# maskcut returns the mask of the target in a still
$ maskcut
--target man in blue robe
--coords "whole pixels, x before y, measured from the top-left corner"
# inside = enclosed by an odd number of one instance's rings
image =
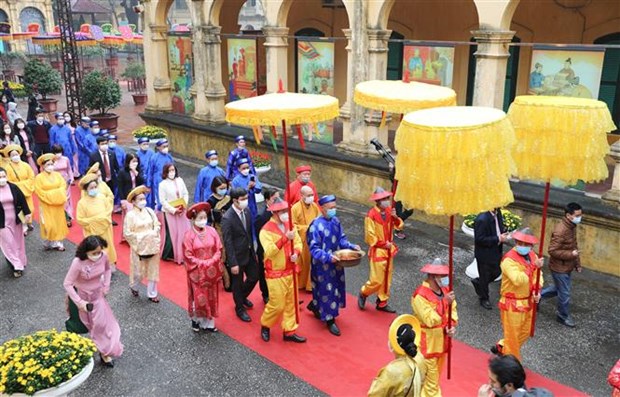
[[[218,154],[216,150],[210,150],[204,155],[208,163],[205,167],[200,170],[196,184],[194,196],[194,203],[206,202],[212,193],[211,188],[212,181],[218,176],[226,177],[223,169],[218,166],[219,162],[218,158]]]
[[[115,154],[119,170],[124,169],[125,165],[124,166],[126,154],[123,148],[117,144],[117,136],[109,133],[108,138],[108,150]],[[114,213],[121,213],[121,205],[120,207],[121,198],[119,194],[119,187],[117,183],[114,193]],[[107,134],[108,130],[103,130],[102,133]]]
[[[161,210],[161,204],[159,201],[158,192],[159,184],[162,180],[163,167],[170,162],[174,164],[174,160],[169,153],[169,143],[167,139],[161,139],[156,144],[156,151],[149,160],[148,171],[145,177],[148,182],[147,186],[151,188],[151,190],[149,206],[154,209]]]
[[[240,135],[235,138],[236,148],[231,151],[229,155],[227,163],[226,178],[228,181],[232,181],[239,173],[238,168],[238,163],[240,159],[247,159],[249,165],[250,173],[254,175],[256,174],[255,168],[249,153],[245,147],[245,137],[242,135]]]
[[[238,175],[234,177],[231,184],[231,188],[241,188],[248,191],[248,205],[253,221],[258,217],[258,207],[256,201],[255,194],[261,193],[262,189],[262,185],[257,176],[250,172],[250,164],[247,158],[241,158],[238,162]],[[255,243],[257,241],[258,231],[252,230]],[[254,229],[254,222],[252,222],[252,226]]]
[[[337,264],[338,260],[332,253],[341,249],[347,249],[360,250],[360,246],[349,242],[336,215],[336,198],[333,194],[322,197],[319,201],[322,215],[310,223],[307,235],[307,241],[311,256],[311,274],[313,299],[307,307],[317,318],[326,323],[329,332],[336,336],[340,336],[341,332],[334,321],[339,314],[339,308],[344,308],[346,304],[345,275],[344,269]]]
[[[75,139],[77,147],[78,159],[78,171],[81,176],[83,174],[81,166],[81,159],[85,156],[82,154],[84,151],[83,146],[84,136],[90,133],[90,118],[85,116],[81,118],[79,124],[75,130]]]
[[[50,147],[58,143],[63,149],[63,155],[70,159],[70,163],[72,164],[74,155],[77,151],[76,145],[72,137],[72,132],[69,126],[65,124],[65,121],[63,113],[56,113],[55,116],[56,120],[56,124],[51,127],[49,131],[50,137]]]
[[[138,157],[140,166],[146,186],[150,187],[150,181],[148,171],[149,173],[149,168],[150,160],[154,154],[154,151],[150,150],[150,139],[146,137],[139,137],[137,143],[138,141],[139,148],[136,153],[137,158]],[[150,191],[146,195],[147,202],[152,209],[154,206],[152,203],[152,194]]]
[[[90,154],[98,149],[95,136],[99,133],[99,125],[98,121],[86,122],[83,120],[91,120],[87,118],[82,118],[82,130],[81,132],[82,136],[78,136],[78,167],[81,175],[85,175],[89,169],[90,163]],[[84,128],[84,124],[88,124],[86,128]]]

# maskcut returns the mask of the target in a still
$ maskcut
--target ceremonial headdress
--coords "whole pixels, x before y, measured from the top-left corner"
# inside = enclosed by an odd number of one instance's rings
[[[217,156],[218,154],[219,153],[215,150],[210,150],[205,153],[205,158],[208,159],[213,156]]]
[[[418,319],[414,316],[410,314],[403,314],[394,319],[389,329],[389,342],[392,349],[397,355],[405,355],[407,354],[403,348],[413,341],[419,347],[421,336],[421,327]]]
[[[322,206],[328,203],[337,201],[336,200],[336,196],[334,195],[325,195],[320,198],[318,202],[320,206]]]
[[[449,266],[443,263],[441,259],[437,258],[431,263],[426,264],[422,267],[421,272],[428,274],[445,276],[449,275]]]
[[[46,162],[54,160],[55,156],[51,153],[47,153],[42,155],[37,159],[37,163],[39,166],[43,166]]]
[[[208,213],[211,211],[211,205],[207,202],[200,202],[191,206],[186,212],[186,216],[189,220],[193,219],[197,216],[199,212],[204,211]]]
[[[84,187],[89,185],[91,182],[98,181],[98,176],[95,174],[94,174],[90,173],[92,174],[87,174],[83,177],[81,179],[79,183],[81,188],[85,188]]]
[[[143,194],[150,192],[149,188],[143,185],[141,185],[131,190],[127,196],[127,201],[132,202],[134,198],[138,195]]]
[[[309,165],[303,165],[296,167],[295,171],[298,175],[299,174],[303,172],[311,172],[312,170],[311,166]]]
[[[392,192],[386,191],[381,187],[377,187],[374,192],[372,196],[371,194],[370,200],[373,201],[378,201],[392,196]]]
[[[538,238],[534,235],[530,228],[527,227],[515,232],[512,234],[512,238],[517,241],[520,241],[527,244],[531,244],[533,245],[538,243],[539,242]]]
[[[10,152],[15,151],[17,151],[21,157],[23,151],[22,147],[19,145],[11,144],[6,146],[0,151],[4,157],[9,157]]]

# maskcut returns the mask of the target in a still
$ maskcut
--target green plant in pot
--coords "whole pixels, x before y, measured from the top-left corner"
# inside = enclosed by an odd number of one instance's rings
[[[51,98],[47,96],[62,89],[62,80],[59,72],[50,65],[38,59],[32,59],[26,63],[24,71],[24,83],[27,94],[36,93],[40,94],[42,98],[39,102],[46,112],[53,112],[57,110],[57,99]]]
[[[143,87],[145,76],[145,70],[144,66],[140,63],[136,62],[132,62],[127,65],[125,70],[121,76],[126,79],[130,82],[134,90],[138,92],[132,94],[135,105],[143,105],[146,101],[146,95],[143,91],[144,85]]]
[[[117,130],[118,115],[109,112],[121,104],[121,91],[118,82],[98,71],[94,71],[89,73],[83,78],[81,91],[82,95],[82,102],[87,109],[96,113],[89,115],[93,119],[99,122],[101,129],[108,129],[111,134]]]

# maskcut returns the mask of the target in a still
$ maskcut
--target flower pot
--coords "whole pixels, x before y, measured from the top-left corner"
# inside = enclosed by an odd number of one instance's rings
[[[113,133],[117,131],[118,121],[119,116],[115,114],[111,113],[106,113],[108,114],[89,115],[90,118],[99,122],[100,129],[107,129],[109,133]]]
[[[35,396],[55,397],[66,396],[71,392],[78,388],[83,383],[86,381],[92,372],[94,365],[93,359],[91,358],[87,365],[78,373],[70,379],[54,387],[38,391],[32,395]],[[18,397],[27,396],[26,394],[20,393],[15,393],[11,396]]]
[[[134,102],[135,105],[142,105],[146,103],[147,99],[147,94],[132,94],[132,95]]]
[[[57,105],[58,99],[49,98],[47,99],[43,99],[39,100],[39,103],[46,113],[51,113],[56,112],[57,108]]]
[[[53,68],[58,71],[61,71],[62,63],[62,61],[58,60],[52,60],[50,63]]]
[[[119,63],[119,59],[117,56],[113,56],[105,59],[106,66],[111,67],[118,67]]]
[[[258,175],[263,174],[271,170],[271,165],[266,165],[268,166],[255,167],[255,170]]]
[[[475,258],[467,267],[466,270],[466,274],[469,278],[474,279],[479,277],[479,271],[478,273],[477,262]],[[500,272],[500,275],[493,281],[500,281],[502,277]]]
[[[471,237],[474,237],[474,229],[467,226],[466,226],[464,222],[461,227],[461,230],[467,235]]]
[[[85,75],[93,71],[94,71],[95,68],[92,66],[84,66],[83,71],[83,75]]]

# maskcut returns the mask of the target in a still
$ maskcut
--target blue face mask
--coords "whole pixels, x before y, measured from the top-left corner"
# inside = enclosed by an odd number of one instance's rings
[[[517,251],[519,255],[524,256],[528,255],[530,252],[532,247],[528,246],[516,246],[516,251]]]
[[[579,216],[574,218],[570,221],[575,224],[575,225],[580,224],[580,223],[582,219],[582,218],[583,217]]]
[[[441,278],[440,279],[438,282],[439,286],[444,287],[448,287],[449,285],[449,278],[450,277],[446,276]]]
[[[98,189],[90,189],[92,190],[88,190],[88,194],[90,197],[94,197],[97,196],[98,192]]]
[[[326,217],[329,219],[334,218],[336,216],[337,212],[336,208],[334,208],[326,210]]]
[[[226,189],[217,189],[217,194],[223,196],[227,194],[228,190]]]

